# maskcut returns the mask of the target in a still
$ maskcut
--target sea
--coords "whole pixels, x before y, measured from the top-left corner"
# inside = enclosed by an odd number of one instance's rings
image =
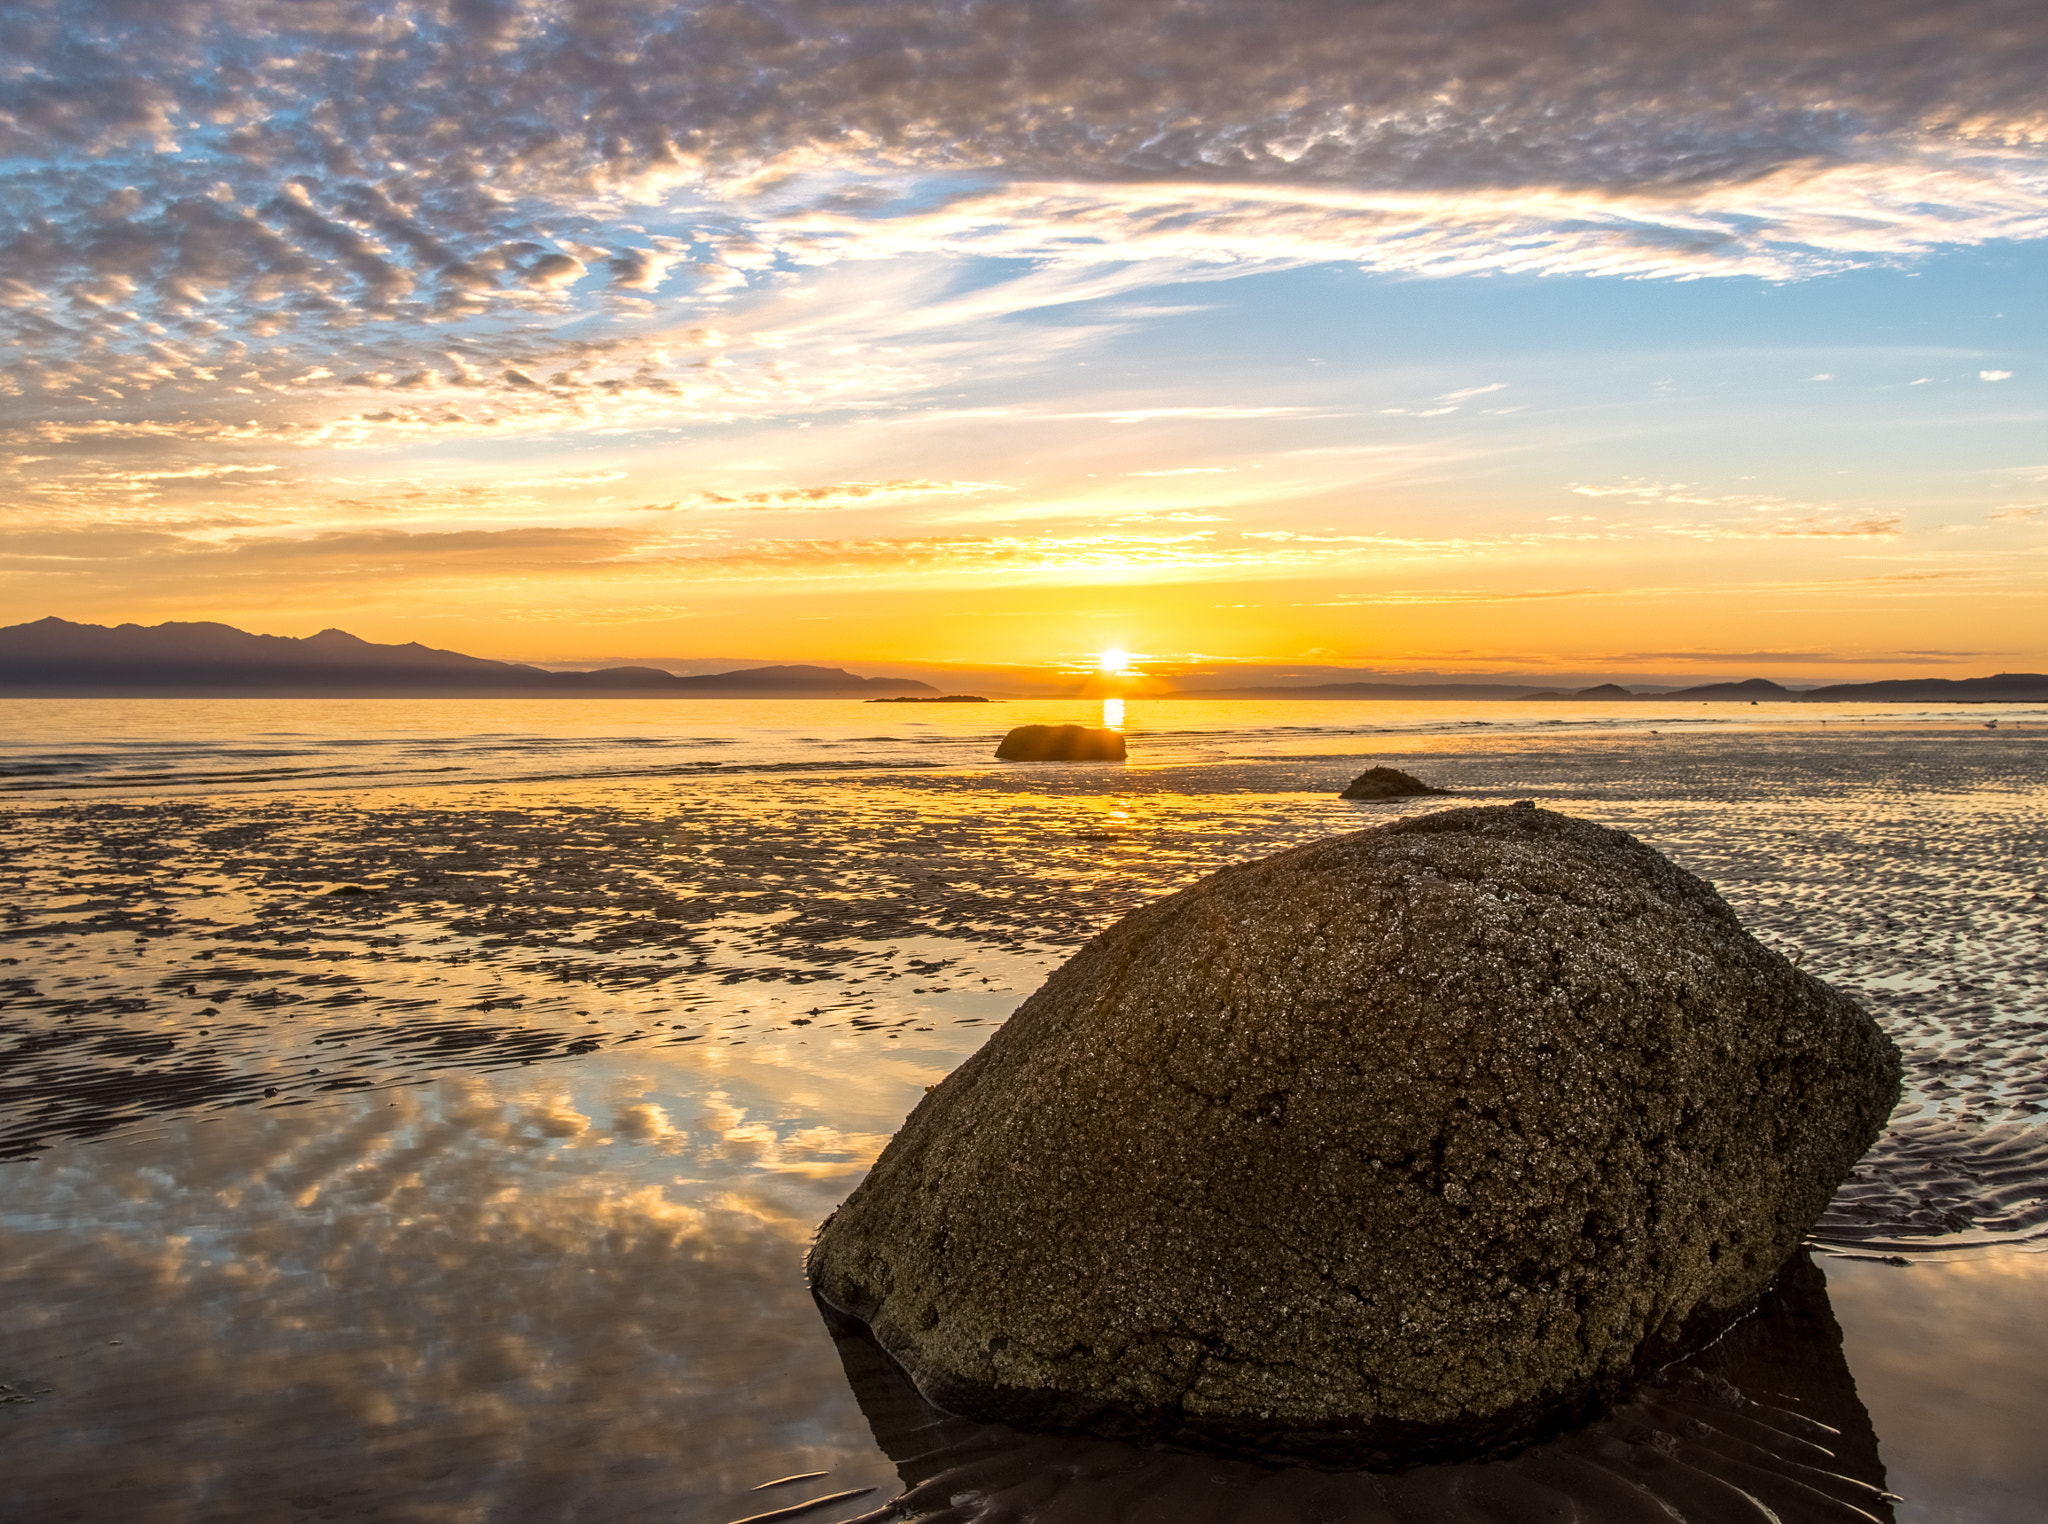
[[[1990,1524],[2048,1519],[2048,922],[2048,706],[1293,702],[1151,699],[905,705],[838,700],[176,700],[0,700],[0,1518],[181,1524],[239,1521],[1059,1521],[1866,1520]],[[1715,885],[1754,933],[1865,1003],[1906,1055],[1907,1098],[1753,1319],[1588,1426],[1501,1461],[1383,1473],[1321,1471],[982,1426],[931,1409],[856,1329],[828,1322],[801,1275],[805,1245],[915,1105],[1097,930],[1221,867],[1426,809],[1524,800],[1628,830]],[[1126,763],[1016,764],[992,756],[1010,725],[1073,722],[1122,730]],[[1454,796],[1374,803],[1338,797],[1373,764],[1402,767]]]

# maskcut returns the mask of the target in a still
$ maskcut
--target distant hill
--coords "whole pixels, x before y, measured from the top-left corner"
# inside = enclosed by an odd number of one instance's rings
[[[1513,700],[1531,696],[1541,691],[1533,685],[1473,684],[1328,683],[1308,685],[1277,685],[1234,688],[1177,690],[1165,696],[1206,699],[1273,699],[1457,701]]]
[[[1799,696],[1809,702],[2048,702],[2048,674],[2005,673],[1984,677],[1961,679],[1906,679],[1828,686],[1809,691]]]
[[[1663,693],[1655,696],[1667,700],[1689,700],[1707,702],[1795,702],[1808,697],[1806,693],[1789,689],[1768,679],[1756,678],[1737,682],[1720,682]]]
[[[1903,679],[1795,690],[1761,678],[1652,693],[1637,693],[1611,683],[1572,692],[1544,691],[1525,695],[1535,701],[1567,701],[1654,700],[1660,702],[1848,702],[1963,703],[2048,702],[2048,674],[2011,673],[1968,679]]]
[[[251,634],[220,623],[202,622],[106,627],[49,618],[0,629],[0,696],[330,696],[472,696],[867,697],[937,694],[937,688],[907,679],[862,678],[836,668],[782,665],[684,677],[648,667],[621,667],[588,672],[552,672],[418,645],[378,645],[333,628],[302,639]]]
[[[1570,692],[1547,691],[1528,695],[1532,700],[1588,702],[1653,700],[1664,701],[1729,702],[1796,702],[1807,696],[1766,679],[1757,678],[1736,682],[1721,682],[1674,690],[1660,690],[1654,693],[1633,691],[1612,683]]]
[[[1530,692],[1521,696],[1533,701],[1599,702],[1637,699],[1642,696],[1611,682],[1571,692],[1547,691]]]

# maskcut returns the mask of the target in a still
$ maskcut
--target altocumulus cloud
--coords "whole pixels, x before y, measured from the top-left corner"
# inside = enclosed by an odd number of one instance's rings
[[[348,386],[482,397],[430,416],[451,423],[575,421],[610,406],[704,411],[740,406],[746,387],[716,374],[716,339],[646,343],[649,327],[729,311],[832,263],[898,257],[1128,267],[1149,280],[1334,260],[1423,274],[1505,269],[1668,278],[1737,272],[1783,279],[1957,243],[2048,234],[2048,11],[2035,0],[1756,0],[1676,6],[1657,0],[918,0],[737,3],[295,0],[15,0],[0,16],[0,146],[8,189],[0,224],[0,313],[16,353],[0,377],[28,438],[136,428],[200,439],[343,416]],[[747,384],[781,408],[806,401],[767,373]],[[395,408],[359,415],[365,426],[429,418]],[[533,337],[577,317],[575,342]]]

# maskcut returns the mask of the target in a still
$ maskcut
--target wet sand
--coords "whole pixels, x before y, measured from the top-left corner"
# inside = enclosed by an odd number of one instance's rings
[[[18,800],[0,818],[0,894],[9,933],[0,970],[0,1385],[0,1515],[44,1519],[734,1519],[872,1486],[804,1516],[824,1524],[882,1506],[913,1480],[872,1428],[798,1272],[803,1245],[911,1106],[1080,941],[1124,911],[1222,865],[1440,802],[1341,803],[1333,795],[1368,760],[1387,760],[1482,803],[1527,797],[1632,830],[1719,885],[1754,931],[1868,1001],[1907,1053],[1909,1100],[1815,1235],[1851,1404],[1874,1422],[1877,1459],[1816,1468],[1855,1486],[1791,1493],[1817,1517],[2035,1519],[2048,1484],[2028,1420],[2048,1399],[2048,1262],[2027,1251],[2048,1237],[2046,738],[1958,728],[1669,737],[1419,738],[1344,755],[1148,768],[962,768],[155,799]],[[1586,1440],[1658,1467],[1720,1421],[1675,1408]],[[1455,1468],[1442,1497],[1389,1517],[1484,1517],[1485,1468]],[[1049,1516],[1074,1461],[1043,1456],[1022,1472],[1021,1517]],[[1683,1482],[1684,1517],[1754,1517],[1706,1482]],[[1286,1487],[1216,1517],[1316,1518]],[[1740,1444],[1816,1443],[1795,1403]],[[1565,1491],[1585,1517],[1622,1517],[1643,1498]],[[1814,1363],[1805,1334],[1756,1356],[1782,1372]],[[1140,1517],[1127,1488],[1074,1516]],[[897,1516],[995,1516],[949,1498]]]

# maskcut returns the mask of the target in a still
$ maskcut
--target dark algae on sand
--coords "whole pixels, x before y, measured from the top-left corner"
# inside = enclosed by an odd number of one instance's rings
[[[996,1037],[917,1108],[867,1179],[823,1228],[809,1264],[820,1297],[863,1321],[937,1406],[975,1419],[1221,1448],[1257,1459],[1381,1467],[1502,1455],[1584,1420],[1667,1363],[1701,1348],[1751,1309],[1882,1127],[1899,1096],[1900,1055],[1862,1008],[1752,938],[1713,889],[1624,833],[1525,805],[1439,811],[1228,869],[1121,920],[1063,966]]]

